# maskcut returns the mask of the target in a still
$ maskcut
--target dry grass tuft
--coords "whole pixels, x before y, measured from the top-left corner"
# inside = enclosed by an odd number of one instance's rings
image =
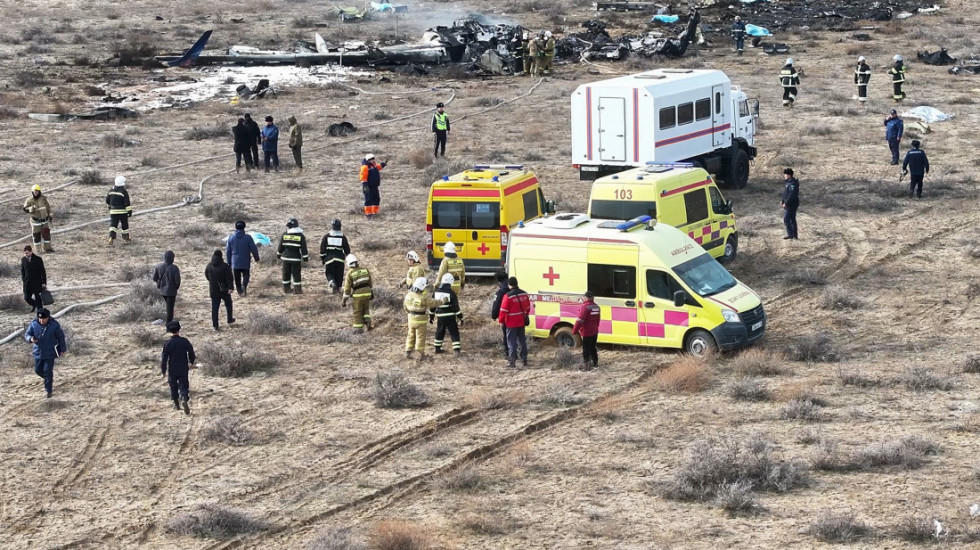
[[[254,519],[244,512],[214,504],[202,504],[187,512],[180,513],[168,520],[165,526],[166,531],[174,534],[224,540],[265,530],[270,526],[263,521]]]
[[[887,384],[887,382],[878,377],[872,378],[865,376],[853,368],[847,369],[841,367],[837,369],[836,374],[839,381],[843,386],[851,386],[865,388],[879,387]]]
[[[754,347],[741,352],[729,359],[728,363],[736,373],[745,376],[773,376],[782,374],[783,370],[782,366],[787,358],[783,353],[762,348]]]
[[[349,528],[340,528],[331,530],[321,534],[311,541],[306,547],[307,550],[368,550],[366,543],[355,538],[352,532]]]
[[[12,277],[20,275],[19,267],[12,262],[4,261],[0,261],[0,278]]]
[[[108,184],[99,171],[93,170],[88,170],[81,173],[78,180],[81,185],[103,186]]]
[[[840,348],[833,340],[828,333],[820,333],[808,334],[797,337],[795,341],[790,343],[786,349],[786,354],[791,360],[805,362],[836,362],[841,360],[842,356],[842,352]]]
[[[830,543],[850,543],[874,536],[873,529],[863,522],[857,519],[853,512],[825,512],[808,528],[807,533],[820,541]]]
[[[237,349],[225,344],[206,343],[201,347],[198,355],[203,364],[202,371],[205,375],[230,378],[240,378],[249,376],[256,372],[268,371],[276,367],[278,363],[275,355],[251,349]]]
[[[852,310],[861,308],[865,303],[858,296],[839,285],[834,285],[826,288],[821,294],[818,300],[819,307],[831,310]]]
[[[295,329],[288,315],[270,312],[266,310],[254,310],[249,313],[246,328],[249,333],[255,335],[278,335],[287,333]]]
[[[582,358],[572,350],[565,347],[560,346],[555,350],[554,359],[552,365],[552,370],[567,370],[569,369],[583,367]]]
[[[0,296],[0,311],[13,311],[26,310],[27,305],[22,296],[14,294]]]
[[[578,405],[585,401],[584,397],[578,394],[578,392],[565,383],[559,382],[552,382],[545,390],[543,394],[538,398],[538,402],[544,405],[561,408]]]
[[[737,401],[767,401],[772,399],[772,392],[767,388],[765,384],[756,379],[748,378],[743,378],[737,380],[728,386],[727,392],[730,397]]]
[[[388,520],[377,523],[369,538],[372,550],[426,550],[430,548],[429,538],[423,529],[415,524],[403,521]]]
[[[433,164],[433,157],[428,149],[415,149],[408,153],[408,159],[414,168],[419,169],[427,168]]]
[[[243,446],[248,445],[254,441],[254,437],[252,433],[246,426],[243,418],[236,415],[229,415],[210,418],[204,426],[201,433],[202,440],[207,443],[226,443],[235,446]]]
[[[930,391],[949,391],[955,387],[955,382],[949,377],[936,373],[932,370],[926,367],[918,366],[913,366],[905,369],[898,379],[901,384],[905,386],[908,390],[919,392]]]
[[[656,373],[655,382],[658,388],[669,393],[697,393],[702,391],[710,385],[711,375],[707,361],[689,355],[685,355],[666,368]]]
[[[163,318],[166,312],[164,303],[155,284],[148,279],[136,279],[131,283],[129,296],[124,299],[122,307],[114,312],[111,318],[114,323],[130,323],[150,321]]]
[[[222,223],[233,223],[239,220],[248,221],[251,219],[247,211],[244,203],[235,201],[227,201],[216,200],[201,204],[201,212],[215,222]]]
[[[970,355],[965,359],[963,367],[963,372],[973,374],[980,374],[980,355]]]
[[[480,489],[485,485],[485,481],[478,467],[472,464],[465,464],[445,474],[437,480],[436,485],[443,490],[456,491],[474,491]]]
[[[183,136],[185,140],[194,140],[196,141],[212,139],[227,138],[231,137],[231,130],[226,122],[222,121],[212,125],[194,126],[185,132]]]
[[[409,381],[406,375],[399,371],[391,371],[387,372],[379,372],[375,377],[372,396],[377,406],[384,408],[413,408],[424,407],[429,404],[429,398],[423,390]]]
[[[813,422],[821,419],[821,407],[810,400],[806,399],[791,399],[784,407],[781,412],[782,419],[799,420],[806,422]]]
[[[922,468],[928,461],[930,456],[938,455],[941,451],[939,446],[919,436],[907,436],[897,441],[893,440],[871,445],[853,453],[844,453],[840,451],[837,442],[822,440],[811,458],[811,464],[818,470],[837,472],[868,471],[891,467],[895,467],[901,470],[914,470]]]
[[[467,531],[477,535],[490,536],[498,536],[507,534],[513,531],[517,526],[515,522],[498,511],[492,510],[474,510],[462,515],[460,522],[460,526]]]
[[[473,392],[465,399],[463,403],[465,407],[470,409],[489,410],[505,409],[517,407],[526,400],[526,397],[517,391],[499,392],[494,392],[478,389]]]
[[[904,517],[893,530],[894,537],[900,540],[916,543],[925,543],[937,541],[936,528],[933,519],[925,516],[917,516],[913,515]]]
[[[149,348],[161,347],[168,338],[162,327],[157,327],[151,328],[144,325],[135,325],[130,332],[130,338],[133,344],[140,347]]]

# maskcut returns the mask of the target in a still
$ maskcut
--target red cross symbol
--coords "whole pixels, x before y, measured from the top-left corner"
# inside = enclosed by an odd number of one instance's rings
[[[553,267],[549,266],[549,272],[544,274],[543,273],[543,277],[549,280],[549,286],[554,286],[555,279],[559,279],[561,276],[553,271]]]
[[[481,252],[481,255],[485,256],[486,254],[490,249],[486,244],[487,243],[481,243],[480,247],[476,248]]]

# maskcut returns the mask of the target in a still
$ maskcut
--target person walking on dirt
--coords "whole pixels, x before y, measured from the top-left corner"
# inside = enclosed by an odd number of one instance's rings
[[[437,109],[433,116],[431,127],[434,137],[434,157],[438,158],[440,155],[440,146],[441,148],[441,156],[445,157],[445,152],[448,134],[450,131],[450,123],[448,115],[445,111],[444,103],[440,102],[436,105]]]
[[[783,90],[782,103],[784,107],[794,107],[800,83],[800,72],[795,68],[793,58],[788,58],[785,64],[780,71],[779,80]]]
[[[24,337],[26,341],[33,344],[32,353],[34,360],[34,373],[43,379],[46,398],[51,398],[53,394],[53,373],[56,359],[65,355],[68,351],[67,341],[63,330],[57,320],[51,318],[49,310],[42,307],[37,312],[36,319],[32,321],[25,333]]]
[[[786,168],[784,171],[784,190],[782,195],[781,204],[784,211],[784,223],[787,234],[783,239],[798,239],[798,230],[796,216],[799,205],[799,182],[794,176],[794,172],[792,168]]]
[[[911,148],[906,154],[902,163],[903,175],[910,174],[910,184],[907,196],[911,198],[915,192],[916,198],[922,198],[922,187],[924,175],[928,173],[930,168],[928,159],[926,153],[920,149],[920,140],[913,140],[911,143]]]
[[[416,279],[425,277],[425,269],[421,262],[419,255],[413,250],[409,250],[406,255],[406,259],[408,263],[408,271],[405,280],[399,285],[407,288],[412,286]]]
[[[245,232],[246,222],[238,220],[235,225],[236,232],[228,238],[226,246],[226,255],[233,272],[234,280],[237,293],[241,298],[247,296],[247,290],[250,280],[250,274],[251,260],[260,261],[257,247],[252,236]]]
[[[32,231],[34,250],[40,254],[43,245],[43,252],[53,252],[51,245],[51,224],[53,220],[53,211],[46,197],[42,193],[41,186],[36,184],[32,187],[31,195],[25,202],[23,208],[23,212],[29,214]]]
[[[279,128],[274,124],[272,115],[265,118],[266,125],[262,130],[262,148],[264,156],[264,164],[266,173],[270,172],[270,167],[274,168],[275,172],[279,172],[278,144],[279,134]]]
[[[527,367],[527,346],[525,329],[529,324],[529,314],[531,307],[529,295],[519,288],[517,277],[510,277],[508,281],[509,290],[504,296],[499,310],[498,322],[504,325],[507,331],[508,359],[507,368],[516,368],[516,361],[519,354],[523,365]]]
[[[290,124],[289,145],[293,156],[294,162],[297,168],[297,173],[302,174],[303,169],[302,154],[303,138],[301,125],[300,127],[295,116],[291,116],[287,119]]]
[[[304,232],[300,227],[296,218],[290,218],[286,223],[287,230],[281,237],[277,253],[282,262],[282,283],[284,293],[302,294],[302,263],[308,262],[308,252],[307,243]]]
[[[322,239],[320,245],[320,257],[325,269],[325,274],[329,288],[332,294],[338,294],[343,284],[344,272],[344,260],[350,253],[349,243],[341,228],[341,223],[340,219],[334,219],[331,224],[331,229]]]
[[[884,121],[886,132],[885,138],[889,146],[891,154],[891,165],[897,165],[899,162],[899,152],[900,142],[904,132],[904,123],[899,117],[895,109],[891,109],[889,116]]]
[[[170,388],[171,398],[174,404],[174,411],[183,408],[186,415],[190,415],[189,402],[189,369],[196,359],[193,347],[189,340],[179,335],[181,327],[180,322],[172,321],[166,325],[167,332],[171,333],[171,337],[163,346],[161,361],[161,372],[163,376],[167,377]]]
[[[349,254],[346,259],[348,269],[343,288],[342,307],[346,307],[348,301],[353,300],[353,318],[352,327],[359,330],[366,327],[368,331],[372,331],[372,321],[370,311],[370,303],[374,296],[371,275],[367,268],[359,266],[359,261],[353,254]]]
[[[126,178],[120,175],[115,178],[114,186],[106,195],[105,201],[109,209],[110,221],[108,245],[112,246],[116,237],[117,232],[120,232],[124,241],[131,242],[129,230],[129,219],[132,215],[132,209],[129,195],[126,187]]]
[[[157,265],[154,270],[152,275],[152,279],[156,284],[158,289],[166,304],[166,317],[165,322],[168,323],[172,321],[174,317],[174,313],[176,297],[181,283],[179,268],[174,264],[175,256],[174,251],[168,250],[163,254],[163,263]]]
[[[463,324],[463,315],[460,308],[458,298],[452,287],[455,278],[448,272],[440,281],[440,286],[436,290],[433,297],[440,304],[430,310],[429,318],[430,324],[434,318],[438,320],[434,343],[435,353],[439,354],[443,353],[443,340],[447,331],[451,339],[455,358],[461,355],[461,344],[459,326]]]
[[[425,357],[425,347],[427,328],[427,318],[431,320],[430,309],[437,307],[442,304],[429,295],[425,291],[428,285],[426,277],[418,277],[413,282],[403,301],[403,306],[407,314],[408,328],[406,340],[406,358],[411,358],[413,351],[417,351],[419,355],[417,360],[422,361]]]
[[[858,93],[857,98],[860,102],[864,103],[867,101],[868,93],[868,87],[872,73],[871,67],[867,64],[865,56],[859,56],[857,64],[854,74],[854,82],[857,86]]]
[[[735,16],[731,31],[731,36],[735,45],[735,50],[739,56],[743,55],[746,30],[745,22],[741,21],[740,16]]]
[[[495,321],[499,318],[500,308],[505,294],[509,291],[508,280],[508,275],[502,271],[498,271],[494,276],[498,286],[491,309],[490,318]],[[502,338],[505,358],[509,356],[506,325],[501,324],[502,332]]]
[[[254,166],[251,152],[251,148],[254,144],[252,137],[252,131],[246,124],[245,118],[239,118],[237,124],[233,129],[234,144],[233,149],[236,159],[236,173],[240,173],[243,157],[247,173],[251,171]]]
[[[572,331],[573,335],[577,334],[581,336],[582,340],[583,367],[586,371],[598,367],[598,357],[596,345],[598,336],[601,317],[601,310],[594,300],[594,294],[591,290],[584,294],[585,301],[579,311]]]
[[[367,154],[362,162],[359,175],[363,196],[364,194],[364,213],[367,218],[370,219],[379,214],[380,204],[380,171],[386,166],[386,162],[378,163],[374,154]]]
[[[209,294],[211,301],[211,314],[212,324],[215,331],[219,330],[218,316],[221,302],[224,301],[227,317],[227,323],[232,325],[236,321],[233,315],[233,304],[230,290],[235,286],[231,267],[223,261],[221,250],[215,250],[211,261],[207,266],[204,274],[209,283]]]
[[[46,289],[46,270],[42,258],[38,255],[34,254],[31,246],[28,245],[23,248],[24,256],[21,260],[21,274],[23,285],[23,291],[24,299],[31,307],[31,314],[43,308],[43,301],[40,293]]]
[[[260,159],[258,149],[262,142],[262,134],[259,125],[251,117],[250,113],[245,113],[243,117],[245,120],[245,125],[247,129],[247,138],[252,160],[252,166],[258,170]]]

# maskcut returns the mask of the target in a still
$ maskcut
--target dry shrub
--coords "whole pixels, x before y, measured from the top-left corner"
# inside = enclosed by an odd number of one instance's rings
[[[161,327],[150,328],[144,325],[135,325],[130,332],[131,341],[137,346],[146,348],[161,347],[167,338],[167,335]]]
[[[818,300],[819,307],[831,310],[851,310],[861,308],[864,303],[858,296],[839,285],[834,285],[826,288],[821,294]]]
[[[853,512],[825,512],[808,528],[807,533],[820,541],[830,543],[850,543],[873,536],[873,529],[863,522],[857,519]]]
[[[483,324],[474,331],[470,331],[467,335],[467,345],[479,350],[496,350],[503,353],[503,335],[499,325],[493,324]]]
[[[980,355],[969,355],[965,360],[963,367],[963,372],[973,374],[980,374]]]
[[[401,311],[403,307],[404,294],[401,294],[395,289],[383,286],[376,286],[373,288],[374,294],[374,298],[372,301],[372,309],[377,308],[389,308],[397,311]]]
[[[707,362],[692,356],[686,355],[666,368],[656,373],[655,382],[658,388],[669,393],[699,393],[708,387],[711,381],[711,374]]]
[[[185,132],[183,136],[185,140],[202,140],[223,138],[227,138],[231,137],[231,130],[226,122],[222,121],[212,125],[194,126]]]
[[[428,149],[415,149],[408,153],[408,159],[414,168],[419,169],[425,168],[433,164],[433,158]]]
[[[357,329],[350,327],[343,327],[345,328],[327,330],[321,333],[318,341],[323,344],[359,344],[363,343],[368,339],[368,335]]]
[[[424,187],[428,187],[434,182],[443,178],[443,176],[451,176],[468,169],[472,169],[472,164],[461,160],[447,160],[444,158],[439,158],[430,165],[419,171],[419,177],[418,184]]]
[[[372,396],[377,406],[385,408],[411,408],[424,407],[429,404],[429,398],[423,390],[408,380],[407,376],[399,371],[391,371],[387,372],[379,372],[375,377]]]
[[[0,296],[0,311],[11,311],[26,310],[26,302],[21,295],[11,294],[9,295],[4,295]]]
[[[904,517],[900,522],[893,530],[893,534],[897,539],[909,542],[918,543],[927,543],[937,540],[935,523],[933,519],[925,516],[917,516],[913,515]]]
[[[205,343],[200,349],[199,354],[200,359],[203,364],[202,371],[205,375],[218,377],[239,378],[246,377],[256,372],[271,370],[277,366],[278,362],[275,355],[249,348],[239,349],[226,344]]]
[[[11,107],[3,105],[0,105],[0,120],[4,120],[16,118],[20,116],[20,113],[15,109]]]
[[[278,335],[287,333],[293,330],[294,326],[291,321],[288,315],[270,312],[266,310],[252,310],[248,316],[248,322],[246,328],[249,333],[255,335]]]
[[[207,443],[226,443],[235,446],[243,446],[252,443],[254,439],[252,432],[245,426],[245,422],[242,417],[235,415],[211,417],[204,426],[201,433],[202,440]]]
[[[841,360],[842,356],[842,352],[840,348],[833,340],[828,333],[819,333],[802,335],[797,337],[795,342],[791,342],[786,349],[786,354],[791,360],[805,362],[836,362]]]
[[[78,179],[78,182],[83,185],[102,186],[108,184],[99,171],[95,170],[88,170],[81,173]]]
[[[430,547],[428,537],[424,530],[415,524],[404,521],[387,520],[377,523],[370,537],[370,543],[373,550],[426,550]]]
[[[838,368],[836,372],[839,382],[844,386],[851,386],[863,388],[879,387],[885,385],[887,382],[878,377],[872,378],[865,376],[854,369],[850,369]]]
[[[180,513],[168,520],[165,526],[166,531],[174,534],[224,540],[265,530],[269,527],[264,521],[253,518],[241,511],[213,504],[202,504],[187,512]]]
[[[591,407],[591,413],[609,423],[612,423],[620,420],[625,416],[624,411],[630,406],[629,399],[624,396],[614,396],[600,400]]]
[[[906,368],[899,377],[899,382],[905,386],[909,390],[918,392],[938,390],[939,391],[949,391],[955,387],[954,381],[949,377],[936,373],[932,370],[926,367],[918,366],[914,366]]]
[[[211,218],[214,222],[223,223],[233,223],[240,220],[248,222],[251,218],[248,214],[244,203],[235,201],[227,201],[215,200],[201,205],[201,212],[206,216]]]
[[[441,476],[437,482],[437,486],[442,489],[452,491],[474,491],[484,486],[485,482],[478,468],[472,464],[465,464]]]
[[[462,515],[460,522],[460,526],[473,534],[487,536],[498,536],[507,534],[513,531],[517,525],[513,520],[496,510],[474,510]]]
[[[787,279],[787,280],[791,285],[802,286],[821,286],[826,284],[826,278],[821,274],[819,270],[811,269],[799,269],[791,272]]]
[[[728,388],[727,392],[731,398],[737,401],[767,401],[772,398],[772,394],[765,384],[756,379],[746,378],[735,380]]]
[[[125,282],[130,282],[138,278],[148,278],[150,274],[149,270],[144,266],[138,266],[127,263],[120,267],[117,273],[120,281]]]
[[[919,436],[907,436],[899,440],[891,440],[871,445],[852,453],[844,453],[840,451],[836,442],[825,440],[821,441],[811,459],[813,467],[820,470],[838,472],[867,471],[891,467],[896,467],[902,470],[913,470],[921,468],[928,462],[930,456],[935,456],[941,452],[941,448],[934,443]]]
[[[538,400],[541,404],[554,407],[564,408],[569,406],[578,405],[585,401],[584,397],[580,396],[577,391],[565,383],[559,382],[552,382],[545,390]]]
[[[559,346],[555,351],[554,360],[552,366],[552,370],[565,370],[583,366],[581,357],[572,350],[563,346]]]
[[[734,370],[737,373],[744,376],[772,376],[781,374],[783,371],[782,366],[786,359],[783,353],[762,348],[754,347],[741,352],[731,358],[728,363]]]
[[[352,532],[349,528],[338,528],[321,534],[311,541],[306,547],[307,550],[368,550],[367,545],[362,541],[355,538]]]
[[[19,267],[12,262],[4,261],[0,261],[0,278],[12,277],[20,275]]]
[[[137,279],[131,283],[129,295],[123,299],[123,307],[115,312],[112,317],[113,322],[120,323],[129,323],[150,321],[163,318],[166,312],[164,302],[155,284],[148,279]]]
[[[526,398],[517,391],[499,392],[494,392],[478,389],[469,395],[464,401],[464,406],[469,409],[490,410],[513,408],[519,406]]]
[[[41,412],[53,412],[65,409],[71,406],[69,402],[56,399],[46,399],[37,405],[37,410]]]
[[[754,513],[759,507],[756,495],[753,491],[753,482],[744,479],[738,481],[722,485],[716,493],[714,503],[720,508],[732,515]]]

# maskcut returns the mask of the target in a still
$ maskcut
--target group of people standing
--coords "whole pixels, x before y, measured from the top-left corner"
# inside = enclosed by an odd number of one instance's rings
[[[795,104],[803,74],[802,69],[798,69],[793,58],[788,58],[779,73],[779,82],[783,92],[783,106],[791,107]],[[892,85],[892,99],[896,102],[901,102],[906,98],[905,87],[907,67],[901,55],[894,55],[893,64],[888,71]],[[865,56],[859,56],[854,72],[854,83],[857,87],[857,95],[853,97],[864,104],[868,98],[868,89],[872,73],[871,68],[868,64]]]
[[[515,72],[519,75],[530,75],[534,76],[551,74],[556,48],[556,41],[551,31],[541,31],[535,35],[528,31],[523,31],[520,48],[514,48],[518,54],[515,58],[516,65]]]
[[[251,117],[251,113],[244,113],[243,117],[239,118],[236,126],[232,129],[234,141],[233,149],[236,157],[236,173],[240,172],[243,161],[247,172],[259,168],[259,146],[263,153],[265,173],[273,170],[279,173],[280,165],[278,153],[279,129],[272,116],[265,116],[265,126],[261,128]],[[287,119],[290,125],[288,145],[292,152],[295,165],[299,174],[303,169],[302,154],[303,139],[302,130],[295,116],[291,116]]]

